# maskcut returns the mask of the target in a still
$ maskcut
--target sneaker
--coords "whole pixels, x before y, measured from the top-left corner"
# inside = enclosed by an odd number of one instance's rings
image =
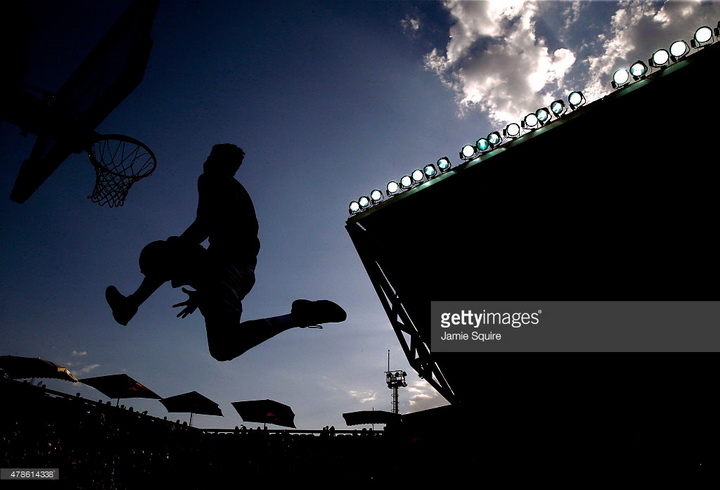
[[[120,324],[126,326],[138,311],[137,306],[133,305],[129,302],[128,298],[122,295],[115,286],[110,286],[106,289],[105,296],[107,302],[111,308],[114,319]]]
[[[300,327],[304,328],[309,327],[317,327],[322,328],[320,324],[331,322],[335,323],[344,321],[347,317],[346,312],[337,304],[328,300],[323,300],[313,301],[302,299],[292,302],[291,314],[294,316]]]

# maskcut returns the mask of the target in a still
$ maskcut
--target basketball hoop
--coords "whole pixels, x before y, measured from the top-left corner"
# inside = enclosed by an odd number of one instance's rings
[[[114,134],[109,135],[102,135],[95,139],[88,149],[88,156],[96,171],[96,183],[92,194],[88,198],[101,206],[107,204],[111,207],[122,206],[131,186],[136,182],[152,174],[156,166],[156,158],[153,152],[143,143],[129,136]]]

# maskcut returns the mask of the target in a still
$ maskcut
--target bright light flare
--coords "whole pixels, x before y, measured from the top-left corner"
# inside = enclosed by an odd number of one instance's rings
[[[572,109],[575,109],[585,104],[586,100],[583,94],[579,91],[575,91],[570,93],[568,97],[568,101]]]
[[[461,148],[460,154],[461,158],[468,159],[472,158],[475,153],[475,148],[471,145],[466,145]]]
[[[630,81],[630,73],[626,68],[622,68],[617,70],[613,73],[612,84],[614,88],[618,88],[627,85]]]
[[[693,47],[701,47],[712,43],[713,39],[713,31],[710,27],[706,26],[702,26],[695,31],[692,41]]]
[[[673,60],[677,60],[685,56],[689,53],[690,49],[687,43],[683,40],[678,40],[673,43],[670,47],[670,54]]]
[[[667,65],[670,59],[670,53],[665,49],[657,49],[653,54],[650,59],[650,64],[655,67],[661,67]]]

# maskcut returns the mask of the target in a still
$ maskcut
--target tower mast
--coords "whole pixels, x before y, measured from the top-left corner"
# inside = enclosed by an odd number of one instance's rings
[[[392,391],[392,413],[399,414],[398,392],[398,388],[407,386],[405,378],[408,374],[404,371],[400,370],[390,371],[390,350],[388,350],[388,368],[386,372],[386,379],[387,385]]]

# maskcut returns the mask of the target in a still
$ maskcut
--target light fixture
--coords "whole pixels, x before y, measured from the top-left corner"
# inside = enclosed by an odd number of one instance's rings
[[[424,180],[425,175],[423,171],[419,169],[417,169],[412,172],[411,177],[414,185],[418,184]]]
[[[359,202],[357,201],[351,201],[349,205],[349,210],[350,214],[355,214],[359,212],[361,208]]]
[[[650,65],[654,67],[662,67],[668,64],[670,60],[670,53],[665,49],[659,49],[654,52],[649,61]]]
[[[620,68],[613,73],[612,80],[612,84],[613,88],[618,88],[627,85],[630,81],[631,76],[629,71],[624,68]]]
[[[505,138],[513,139],[518,137],[521,133],[521,128],[519,124],[515,123],[509,123],[502,132]]]
[[[484,152],[485,152],[491,149],[491,145],[487,138],[480,138],[476,143],[476,147],[479,151]]]
[[[630,66],[629,72],[636,81],[645,77],[648,71],[648,66],[642,61],[638,60]]]
[[[687,43],[683,40],[678,40],[671,44],[670,49],[670,55],[673,61],[677,61],[677,60],[682,58],[687,55],[690,49]]]
[[[378,189],[374,189],[370,194],[370,198],[373,204],[379,203],[379,202],[383,200],[383,192]]]
[[[361,209],[365,209],[369,207],[371,202],[369,197],[365,196],[361,196],[358,200]]]
[[[475,148],[471,145],[466,145],[464,146],[463,146],[460,152],[460,157],[467,160],[473,157],[475,153]]]
[[[540,122],[538,117],[536,113],[531,113],[526,115],[523,119],[522,123],[522,127],[527,130],[531,130],[536,128],[540,126]]]
[[[413,182],[412,178],[408,175],[406,175],[401,178],[400,183],[400,187],[404,189],[408,189],[412,187],[413,186]]]
[[[440,172],[444,172],[448,171],[451,167],[451,163],[448,157],[441,157],[437,162],[438,170],[439,168]]]
[[[437,175],[437,171],[436,167],[432,164],[428,164],[423,168],[423,172],[426,178],[429,179],[433,178]]]
[[[492,147],[496,147],[497,146],[502,142],[502,138],[498,132],[491,132],[487,137],[487,139]]]
[[[695,48],[700,48],[708,45],[713,42],[713,31],[710,27],[706,26],[702,26],[696,30],[691,41],[691,45]]]
[[[555,117],[559,117],[563,114],[565,113],[566,109],[565,103],[561,100],[555,100],[555,101],[551,103],[550,108],[551,111]]]
[[[586,100],[584,96],[581,92],[577,91],[572,91],[568,97],[568,101],[570,106],[573,110],[585,104]]]
[[[394,181],[390,181],[387,185],[386,188],[387,194],[390,196],[396,194],[400,191],[400,186],[398,182]]]
[[[535,113],[535,114],[540,125],[544,125],[545,124],[549,121],[551,117],[550,112],[548,109],[543,107],[543,108],[538,109]]]

